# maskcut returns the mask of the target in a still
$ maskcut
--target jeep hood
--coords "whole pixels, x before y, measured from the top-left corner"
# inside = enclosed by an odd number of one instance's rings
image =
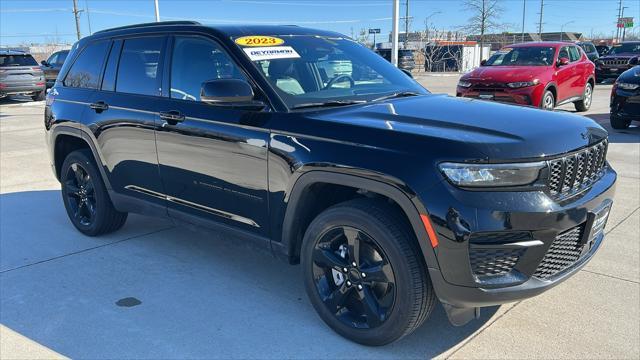
[[[465,98],[456,98],[444,95],[426,95],[414,97],[397,99],[359,106],[342,107],[316,113],[314,117],[319,120],[337,122],[364,127],[373,127],[386,132],[392,137],[394,132],[409,133],[429,138],[437,138],[472,146],[484,154],[489,161],[498,161],[518,159],[533,159],[545,156],[562,154],[600,141],[607,136],[606,130],[589,118],[560,111],[545,111],[529,107],[521,107]]]

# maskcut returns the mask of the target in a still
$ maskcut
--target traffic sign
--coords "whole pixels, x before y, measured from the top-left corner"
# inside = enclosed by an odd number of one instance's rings
[[[380,28],[375,28],[373,29],[369,29],[369,34],[378,34],[382,31],[381,30]]]

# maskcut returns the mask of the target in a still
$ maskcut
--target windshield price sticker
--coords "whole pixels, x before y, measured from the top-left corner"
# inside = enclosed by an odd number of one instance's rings
[[[276,47],[265,47],[247,48],[243,49],[244,51],[252,61],[256,61],[278,59],[296,58],[300,58],[300,55],[290,46],[280,46]]]
[[[246,36],[235,39],[235,43],[242,46],[256,47],[259,46],[265,47],[266,46],[275,46],[283,44],[284,40],[280,38],[268,36]]]

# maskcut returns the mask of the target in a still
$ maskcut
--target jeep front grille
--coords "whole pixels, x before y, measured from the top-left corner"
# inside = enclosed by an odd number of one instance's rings
[[[607,66],[611,66],[628,65],[629,61],[629,59],[604,59],[606,60],[601,60],[603,64]]]
[[[551,195],[555,198],[560,199],[565,198],[578,193],[588,188],[603,175],[606,162],[606,155],[608,143],[604,140],[598,144],[561,158],[549,161],[549,176],[548,185]]]
[[[557,236],[541,262],[538,266],[533,276],[542,279],[547,279],[554,276],[570,267],[578,261],[582,252],[582,247],[581,240],[583,233],[584,225],[580,225],[565,232]]]

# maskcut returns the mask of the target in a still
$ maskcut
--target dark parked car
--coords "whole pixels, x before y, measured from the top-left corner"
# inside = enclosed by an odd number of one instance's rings
[[[596,49],[599,55],[599,57],[602,57],[608,54],[610,50],[610,46],[606,45],[595,45]]]
[[[46,82],[46,87],[48,88],[52,87],[59,72],[70,50],[63,50],[54,53],[46,60],[41,61],[41,68],[45,74]]]
[[[398,49],[398,67],[403,70],[412,71],[415,67],[415,62],[413,52],[415,51],[408,49]],[[391,49],[378,49],[377,52],[380,56],[384,57],[387,61],[391,61]]]
[[[587,56],[590,61],[595,62],[600,56],[600,55],[597,50],[593,43],[589,42],[577,42],[577,45],[580,46]]]
[[[28,53],[22,51],[8,50],[0,50],[0,99],[10,95],[30,95],[32,99],[37,101],[44,100],[45,96],[45,84],[44,75],[35,59]]]
[[[617,175],[606,161],[607,131],[586,117],[432,94],[372,51],[338,33],[290,26],[203,26],[193,22],[165,22],[124,27],[97,32],[75,44],[46,100],[45,124],[53,171],[62,184],[62,198],[72,224],[81,232],[92,237],[122,228],[130,211],[171,218],[175,222],[202,226],[256,242],[291,264],[301,263],[306,292],[319,315],[333,330],[354,341],[372,346],[391,343],[423,325],[439,299],[453,324],[462,325],[477,316],[480,308],[531,297],[555,286],[581,269],[601,246]]]
[[[603,81],[610,78],[616,78],[625,71],[636,65],[640,56],[640,41],[631,41],[613,46],[607,55],[600,58],[595,62],[596,66],[596,79],[599,81]]]
[[[640,66],[636,66],[631,69],[624,72],[618,77],[612,88],[610,104],[610,120],[611,126],[615,129],[624,129],[629,127],[632,121],[640,121]]]

